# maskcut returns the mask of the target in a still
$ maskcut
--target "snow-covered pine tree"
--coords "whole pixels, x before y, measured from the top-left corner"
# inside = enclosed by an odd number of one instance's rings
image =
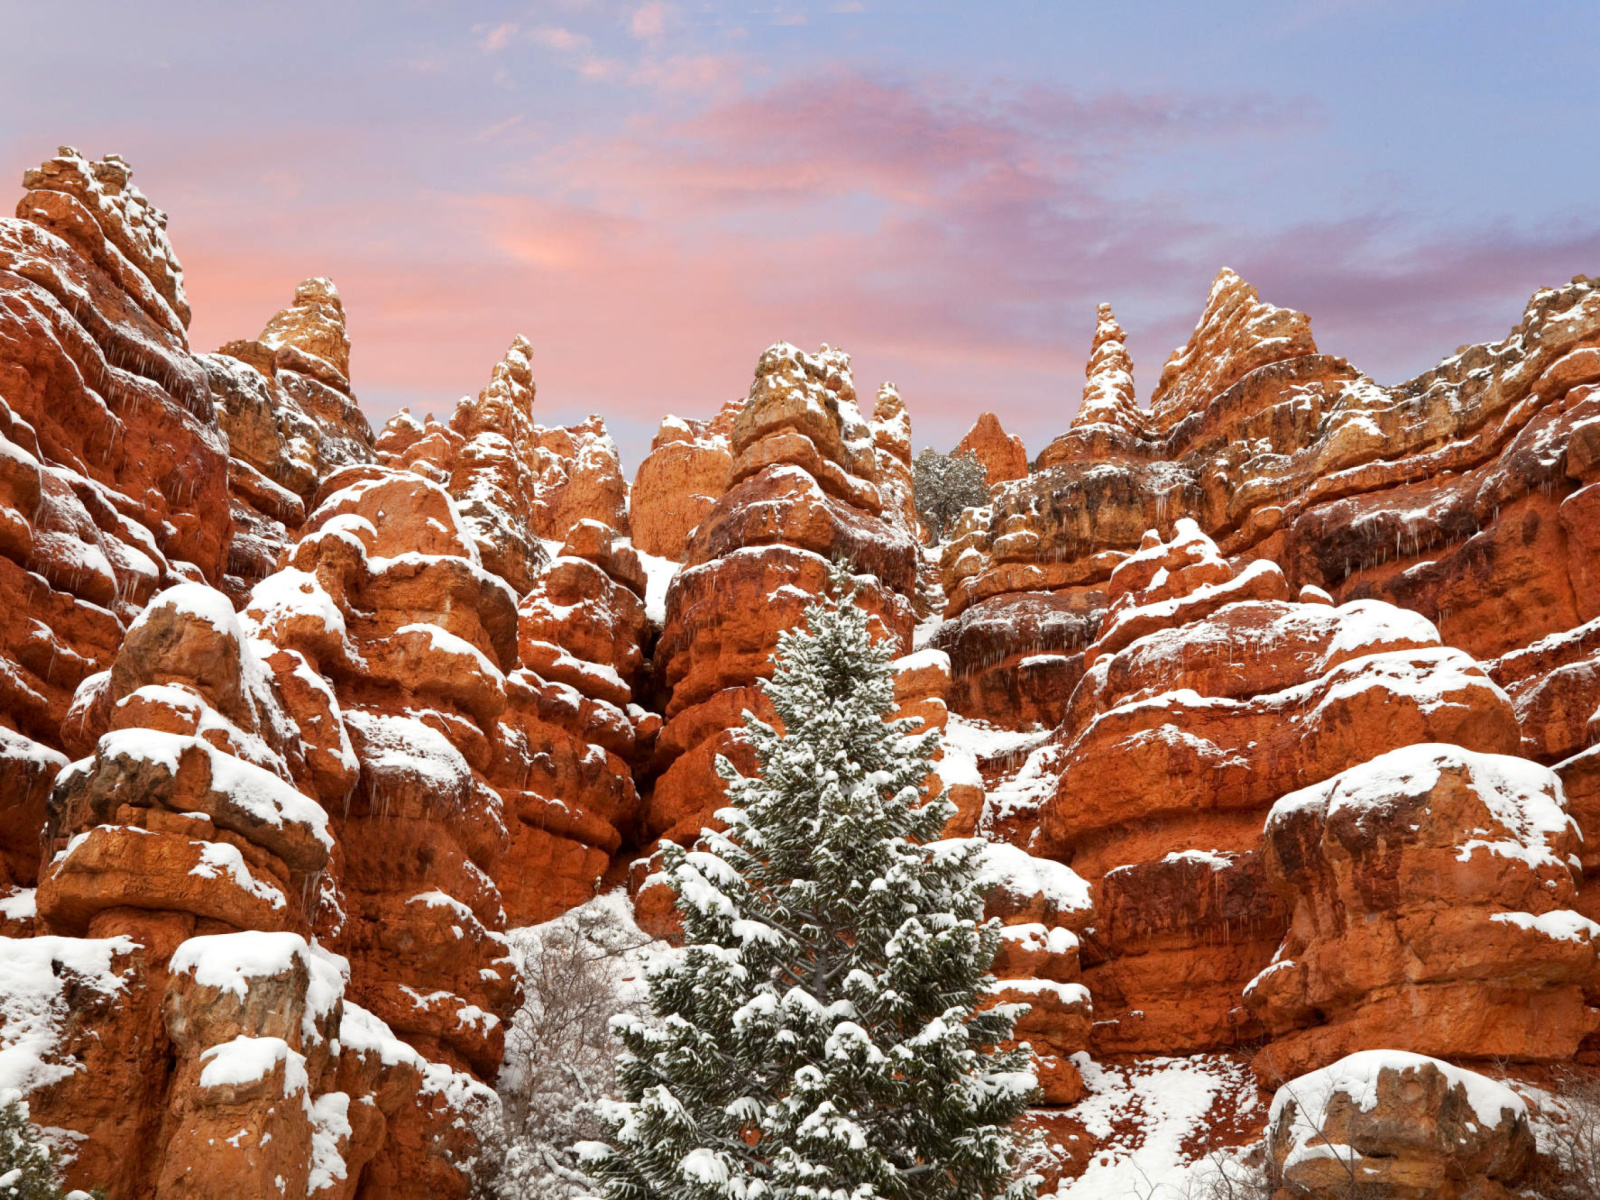
[[[760,771],[748,779],[720,761],[731,804],[718,812],[727,833],[704,832],[699,850],[665,847],[664,862],[684,924],[685,945],[655,955],[646,970],[655,1022],[623,1017],[615,1025],[626,1048],[619,1069],[624,1098],[603,1110],[611,1141],[585,1144],[581,1152],[609,1200],[984,1200],[1031,1200],[1037,1180],[1018,1176],[1013,1124],[1036,1087],[1026,1051],[998,1051],[1023,1007],[980,1008],[1000,933],[983,919],[978,842],[933,843],[952,810],[944,799],[926,800],[925,784],[938,732],[914,733],[917,719],[884,720],[892,708],[891,647],[872,640],[852,576],[837,567],[827,597],[807,609],[806,628],[780,637],[774,678],[766,685],[784,732],[746,714],[745,725]]]

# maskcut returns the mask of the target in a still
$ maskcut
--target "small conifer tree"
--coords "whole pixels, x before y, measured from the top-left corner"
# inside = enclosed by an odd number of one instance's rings
[[[934,544],[942,543],[965,509],[987,505],[990,498],[985,469],[972,452],[945,455],[925,447],[913,463],[914,505]]]
[[[624,1097],[604,1110],[610,1142],[586,1144],[581,1151],[609,1200],[985,1200],[1031,1200],[1037,1180],[1017,1175],[1014,1122],[1037,1087],[1026,1050],[997,1051],[1023,1007],[980,1008],[1000,936],[996,923],[983,921],[977,842],[934,843],[953,808],[945,799],[927,800],[925,786],[938,733],[915,733],[916,719],[893,719],[889,641],[873,641],[851,577],[839,567],[827,597],[807,609],[805,629],[780,636],[775,676],[765,685],[783,732],[746,714],[745,727],[760,770],[746,778],[720,759],[730,805],[718,812],[727,832],[704,831],[699,850],[665,846],[665,867],[684,923],[685,945],[653,956],[647,972],[654,1021],[623,1017],[615,1025],[625,1049],[619,1072]]]
[[[40,1141],[37,1133],[29,1123],[27,1110],[22,1102],[12,1099],[0,1104],[0,1200],[60,1200],[61,1192],[55,1181],[55,1166],[51,1153]]]

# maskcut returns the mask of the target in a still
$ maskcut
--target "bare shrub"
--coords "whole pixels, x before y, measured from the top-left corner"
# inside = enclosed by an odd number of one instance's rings
[[[1539,1113],[1534,1126],[1541,1153],[1538,1182],[1540,1193],[1550,1200],[1589,1200],[1600,1195],[1600,1075],[1564,1067],[1555,1073],[1553,1093],[1540,1096]]]
[[[1265,1165],[1266,1153],[1264,1143],[1257,1143],[1241,1151],[1213,1151],[1207,1158],[1206,1166],[1187,1190],[1185,1200],[1272,1200],[1275,1189],[1269,1181]]]
[[[524,1001],[508,1027],[504,1062],[498,1083],[502,1111],[491,1125],[478,1131],[482,1148],[476,1190],[482,1200],[566,1200],[593,1193],[596,1185],[580,1170],[572,1143],[604,1136],[595,1108],[598,1102],[614,1095],[616,1057],[620,1049],[608,1030],[611,1017],[624,1012],[645,1013],[643,988],[637,983],[638,953],[651,941],[633,923],[626,899],[618,892],[597,899],[546,924],[511,932],[513,944],[522,956]]]

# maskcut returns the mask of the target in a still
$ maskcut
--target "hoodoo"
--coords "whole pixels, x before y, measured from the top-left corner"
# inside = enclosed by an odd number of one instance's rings
[[[1511,332],[1390,387],[1318,348],[1306,314],[1272,305],[1226,268],[1141,408],[1127,338],[1108,304],[1098,306],[1080,403],[1034,462],[987,410],[955,449],[982,463],[989,492],[933,546],[916,512],[910,408],[888,382],[863,414],[848,353],[776,343],[759,355],[746,395],[698,417],[666,416],[630,487],[604,420],[537,424],[534,345],[521,336],[444,421],[403,411],[374,434],[357,396],[345,299],[329,278],[307,278],[257,336],[196,353],[179,257],[126,162],[65,149],[25,175],[17,214],[0,225],[0,1095],[55,1147],[62,1181],[119,1199],[272,1195],[337,1200],[464,1199],[504,1168],[512,1090],[527,1083],[554,945],[609,912],[640,938],[606,943],[605,963],[684,935],[663,865],[724,820],[728,770],[757,770],[746,716],[782,727],[766,690],[780,639],[842,578],[894,674],[884,709],[943,734],[913,773],[954,808],[928,853],[978,854],[999,948],[980,1003],[1026,1005],[1005,1048],[1032,1048],[1045,1177],[1062,1187],[1154,1134],[1162,1096],[1193,1105],[1188,1163],[1225,1162],[1281,1195],[1340,1197],[1354,1170],[1383,1197],[1535,1195],[1563,1114],[1600,1071],[1600,469],[1600,283],[1583,276],[1536,292]]]

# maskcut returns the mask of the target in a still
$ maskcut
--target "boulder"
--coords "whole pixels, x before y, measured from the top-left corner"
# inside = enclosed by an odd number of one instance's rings
[[[1475,752],[1456,746],[1421,743],[1389,752],[1279,800],[1267,818],[1264,862],[1268,880],[1293,910],[1287,936],[1276,957],[1245,990],[1245,1003],[1275,1037],[1255,1058],[1258,1075],[1285,1078],[1327,1065],[1346,1054],[1397,1043],[1445,1057],[1546,1062],[1568,1059],[1600,1024],[1600,1012],[1587,1002],[1600,985],[1600,926],[1573,910],[1579,894],[1581,834],[1564,807],[1560,782],[1549,769],[1520,758]]]
[[[1358,1195],[1382,1200],[1509,1200],[1533,1164],[1536,1149],[1525,1102],[1508,1087],[1484,1076],[1421,1055],[1393,1050],[1359,1052],[1281,1086],[1272,1100],[1268,1138],[1269,1178],[1284,1194],[1326,1200]]]

